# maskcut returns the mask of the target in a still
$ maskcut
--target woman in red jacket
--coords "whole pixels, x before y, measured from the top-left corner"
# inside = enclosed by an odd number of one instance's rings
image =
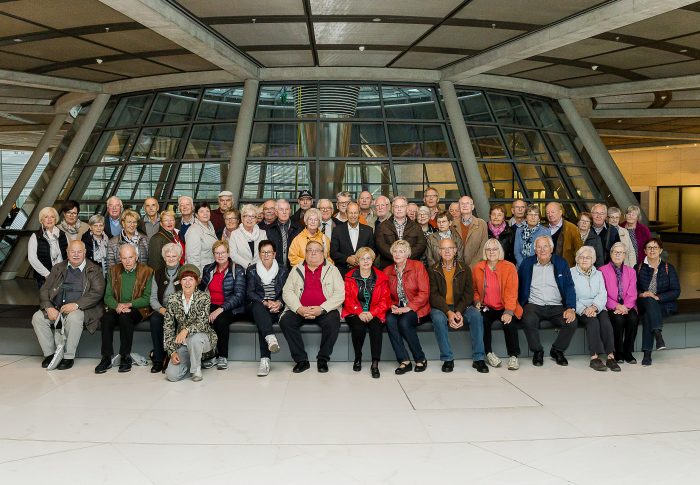
[[[382,342],[382,327],[386,320],[386,314],[391,306],[391,298],[387,276],[381,271],[373,267],[373,263],[376,256],[373,250],[367,247],[358,248],[355,256],[358,262],[358,267],[351,270],[345,275],[345,300],[341,315],[349,326],[351,330],[352,340],[355,356],[353,371],[359,372],[361,368],[362,356],[362,349],[367,331],[369,331],[372,360],[371,369],[372,378],[379,378],[380,374],[378,366],[381,354]]]
[[[516,371],[519,367],[518,356],[520,352],[517,329],[515,325],[518,319],[522,317],[523,310],[518,302],[518,277],[515,265],[508,261],[504,260],[504,250],[499,240],[492,238],[485,243],[483,253],[483,260],[476,264],[472,271],[473,275],[474,295],[474,305],[482,311],[484,330],[484,347],[487,362],[493,367],[501,366],[501,361],[492,349],[491,340],[491,326],[494,321],[499,321],[503,323],[507,351],[509,356],[508,369]]]
[[[397,240],[391,246],[390,251],[394,260],[394,264],[388,266],[383,270],[388,277],[391,294],[391,307],[386,317],[387,331],[399,365],[395,372],[399,375],[406,373],[413,368],[403,341],[405,339],[416,362],[415,372],[423,372],[427,367],[427,362],[417,334],[417,327],[421,319],[429,314],[431,309],[429,302],[429,276],[423,264],[419,261],[408,259],[411,253],[410,244],[404,240]]]

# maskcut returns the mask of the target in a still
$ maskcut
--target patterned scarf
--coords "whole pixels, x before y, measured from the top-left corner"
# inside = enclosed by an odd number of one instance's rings
[[[403,273],[405,270],[405,265],[403,270],[399,271],[398,267],[395,264],[395,270],[397,277],[397,295],[399,300],[400,306],[406,306],[408,303],[405,292],[403,284]]]
[[[614,270],[616,275],[617,281],[617,294],[618,292],[617,299],[618,303],[622,304],[624,301],[623,294],[622,279],[624,263],[619,266],[619,267],[614,264],[612,264]]]
[[[585,243],[587,238],[590,232],[590,228],[585,234],[582,234],[579,230],[579,233],[582,243]]]
[[[128,244],[132,244],[136,248],[137,258],[139,257],[139,241],[141,237],[137,231],[130,239],[123,229],[120,234],[120,240],[119,245]]]
[[[50,255],[52,266],[62,261],[62,256],[59,243],[60,231],[55,225],[51,232],[44,230],[43,233],[45,240],[49,243],[50,251]]]
[[[452,233],[449,229],[445,232],[439,232],[438,235],[440,240],[445,239],[449,239],[452,237]]]
[[[592,266],[586,271],[584,271],[578,264],[576,265],[578,272],[588,278],[590,278],[594,268],[594,266]]]
[[[504,222],[499,225],[500,226],[495,226],[490,222],[488,222],[488,227],[494,238],[499,238],[500,234],[506,229],[506,225],[505,220]]]
[[[540,227],[539,225],[532,227],[526,224],[522,228],[521,237],[523,244],[522,243],[521,255],[526,258],[534,254],[533,249],[533,235],[536,230]]]
[[[80,220],[77,220],[75,225],[73,226],[68,225],[64,219],[60,224],[60,228],[67,234],[71,235],[72,236],[76,236],[79,232],[81,225],[82,224]]]

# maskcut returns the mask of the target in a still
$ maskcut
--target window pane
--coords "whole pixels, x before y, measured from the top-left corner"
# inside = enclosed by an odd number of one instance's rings
[[[382,118],[379,90],[378,86],[361,86],[360,88],[355,116],[357,118]]]
[[[235,87],[233,88],[214,88],[206,89],[204,93],[197,117],[197,120],[233,120],[237,119],[243,94],[243,87]]]
[[[564,129],[555,113],[552,109],[550,103],[546,101],[538,99],[527,98],[527,102],[534,113],[539,126],[545,129],[563,131]]]
[[[106,200],[112,191],[121,171],[121,167],[117,166],[94,166],[84,168],[76,184],[71,198],[82,200]]]
[[[516,176],[512,163],[479,163],[484,183],[484,187],[490,199],[511,199],[520,198],[524,195]]]
[[[398,193],[404,195],[410,199],[422,199],[423,193],[427,186],[431,186],[437,189],[441,199],[454,200],[458,199],[460,195],[458,186],[456,181],[458,177],[454,163],[406,163],[394,164],[394,169]]]
[[[497,93],[488,93],[488,98],[490,101],[496,116],[499,122],[505,124],[511,124],[527,126],[533,126],[533,123],[520,97],[513,96]]]
[[[109,128],[134,125],[142,123],[145,111],[152,98],[152,94],[146,94],[130,97],[122,98],[115,109],[107,126]]]
[[[585,169],[570,167],[566,167],[565,171],[568,176],[568,180],[576,192],[578,197],[587,200],[596,200],[600,199],[594,184],[593,183]]]
[[[199,90],[180,90],[182,91],[164,92],[158,94],[146,124],[170,123],[188,121],[192,119],[199,94]]]
[[[169,160],[176,157],[185,129],[184,127],[164,127],[160,128],[144,128],[129,159],[133,162],[148,160]]]
[[[235,128],[235,124],[218,124],[216,125],[198,125],[193,127],[191,136],[185,151],[184,159],[229,159],[231,158]]]
[[[384,127],[382,123],[355,123],[340,122],[336,123],[320,123],[319,152],[319,157],[387,157],[387,151]]]
[[[172,169],[172,164],[127,164],[123,177],[120,182],[116,195],[125,200],[142,200],[148,197],[152,196],[158,199],[163,198],[163,192],[165,188]]]
[[[284,198],[295,201],[299,190],[308,189],[313,190],[311,181],[315,179],[315,162],[300,161],[296,162],[284,162],[280,161],[268,162],[256,162],[247,162],[242,195],[242,199],[253,199]]]
[[[264,86],[260,88],[257,109],[255,118],[292,119],[297,117],[294,108],[295,90],[299,86]]]
[[[173,192],[172,198],[176,198],[182,195],[187,195],[198,201],[207,200],[216,200],[218,193],[222,190],[228,174],[229,163],[187,163],[181,165]]]
[[[486,122],[493,122],[493,118],[488,108],[486,101],[482,92],[477,91],[457,89],[456,92],[465,121]]]
[[[386,117],[390,119],[437,119],[438,115],[433,88],[417,87],[382,86],[382,93]]]
[[[581,162],[576,151],[567,135],[556,133],[546,133],[547,136],[552,144],[555,153],[557,157],[562,163],[569,164],[581,164]]]
[[[509,158],[502,141],[497,129],[498,128],[486,126],[468,126],[468,131],[476,157],[482,159],[498,159]]]
[[[506,143],[514,159],[524,159],[535,160],[541,162],[551,162],[551,158],[541,136],[538,132],[530,130],[515,130],[506,128],[503,130]]]
[[[121,130],[106,132],[102,135],[96,147],[91,163],[113,163],[123,161],[133,145],[136,132],[136,129],[130,130]]]
[[[449,151],[445,137],[444,128],[439,125],[417,124],[388,124],[388,131],[390,140],[392,157],[449,157]]]
[[[335,199],[337,193],[347,189],[355,199],[363,190],[368,190],[376,196],[381,195],[393,196],[389,164],[385,162],[367,162],[325,161],[319,163],[319,176],[320,186],[314,192],[317,198],[324,198]]]
[[[526,189],[529,193],[530,198],[537,199],[568,199],[570,196],[563,183],[555,166],[549,165],[523,164],[521,163],[516,165]]]
[[[252,134],[249,156],[256,157],[301,157],[316,156],[316,123],[310,123],[254,123]]]

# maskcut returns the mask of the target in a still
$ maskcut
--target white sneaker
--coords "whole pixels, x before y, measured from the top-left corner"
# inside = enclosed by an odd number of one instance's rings
[[[257,374],[257,376],[262,377],[266,376],[269,374],[270,370],[270,359],[268,358],[261,358]]]
[[[508,366],[508,370],[518,370],[519,368],[519,362],[517,357],[515,356],[511,356],[509,357]]]
[[[269,335],[265,337],[265,339],[268,345],[268,350],[273,353],[279,352],[280,348],[278,341],[275,335]]]
[[[216,363],[218,371],[219,370],[224,370],[228,368],[228,362],[227,358],[223,357],[217,357]]]
[[[192,381],[197,382],[199,382],[203,380],[202,373],[201,369],[202,368],[198,369],[192,374]]]
[[[489,365],[495,368],[500,366],[502,362],[500,358],[494,353],[490,352],[486,355],[486,359]]]

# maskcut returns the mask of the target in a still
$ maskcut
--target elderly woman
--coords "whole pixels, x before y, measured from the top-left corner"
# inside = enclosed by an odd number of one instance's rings
[[[58,228],[57,224],[58,218],[58,212],[52,207],[45,207],[39,211],[39,220],[41,227],[30,236],[27,249],[28,259],[30,264],[34,270],[34,275],[39,287],[42,286],[52,267],[56,264],[67,259],[67,252],[68,240],[66,234]]]
[[[89,230],[82,235],[82,240],[86,248],[86,257],[97,264],[102,268],[105,278],[107,271],[107,246],[109,238],[105,232],[105,217],[99,214],[93,214],[88,221]]]
[[[474,291],[474,306],[482,312],[484,333],[484,347],[487,362],[493,367],[498,367],[502,364],[500,358],[493,352],[491,331],[492,323],[498,321],[502,322],[507,352],[509,356],[507,368],[511,370],[519,369],[518,357],[520,353],[518,333],[516,323],[522,316],[523,310],[518,301],[518,277],[516,268],[514,264],[504,259],[504,251],[500,242],[494,238],[490,238],[485,244],[483,252],[483,260],[476,264],[472,271]]]
[[[206,266],[214,262],[212,255],[212,248],[217,239],[216,233],[213,225],[210,221],[211,211],[209,204],[203,201],[196,206],[195,220],[186,232],[185,240],[186,262],[197,266],[201,271]]]
[[[585,325],[589,350],[591,355],[589,366],[596,371],[605,371],[609,369],[614,372],[619,372],[620,368],[616,361],[614,354],[614,343],[613,330],[606,309],[607,293],[602,274],[594,266],[596,255],[595,249],[590,246],[582,246],[576,253],[576,265],[570,271],[574,283],[576,296],[576,313],[580,321]],[[608,354],[604,363],[599,356]]]
[[[163,370],[166,357],[164,347],[164,318],[167,308],[168,297],[181,289],[180,282],[178,276],[178,271],[181,266],[182,248],[179,243],[170,242],[165,244],[160,250],[163,263],[159,268],[154,270],[154,274],[151,285],[150,304],[153,311],[150,316],[150,329],[153,346],[152,364],[151,373],[157,373]]]
[[[228,369],[229,325],[238,320],[243,316],[246,293],[246,284],[245,269],[233,262],[230,257],[228,243],[224,241],[215,241],[212,246],[213,262],[205,266],[202,275],[202,279],[199,285],[200,289],[209,293],[211,304],[208,317],[218,337],[216,366],[220,370]]]
[[[506,219],[506,207],[502,204],[495,204],[490,207],[489,220],[487,224],[488,237],[497,239],[500,243],[504,252],[504,259],[514,264],[516,261],[514,251],[515,229],[509,225]]]
[[[661,350],[667,348],[662,336],[663,318],[677,311],[677,303],[681,290],[677,273],[673,265],[660,259],[663,245],[659,238],[651,238],[643,246],[645,257],[642,263],[636,265],[638,298],[637,302],[639,313],[643,323],[642,348],[644,354],[642,362],[642,366],[650,366],[652,362],[651,354],[654,339],[656,343],[656,350]]]
[[[417,212],[416,221],[420,226],[426,238],[436,230],[430,224],[430,219],[431,215],[430,210],[427,206],[420,206]]]
[[[330,241],[328,237],[319,230],[321,215],[319,210],[315,208],[310,208],[304,214],[303,218],[306,227],[294,238],[289,248],[288,257],[292,267],[304,261],[305,255],[305,250],[306,246],[309,241],[314,241],[318,242],[322,245],[325,259],[331,264],[333,264],[330,254]]]
[[[372,378],[380,378],[380,372],[378,367],[381,355],[383,327],[386,321],[386,315],[391,306],[391,296],[389,288],[389,282],[386,274],[373,266],[376,255],[372,249],[367,247],[361,247],[356,252],[358,267],[351,269],[345,276],[345,299],[341,316],[350,327],[354,352],[353,372],[361,372],[362,350],[367,332],[369,332],[372,363],[370,369]]]
[[[428,236],[426,242],[426,250],[425,255],[428,267],[431,267],[440,261],[439,242],[443,239],[451,239],[455,242],[457,249],[456,259],[463,260],[463,244],[459,233],[451,230],[452,216],[448,211],[439,211],[436,217],[437,230]]]
[[[79,220],[80,204],[74,200],[66,200],[61,207],[61,212],[63,219],[59,226],[59,227],[66,235],[69,241],[74,240],[81,240],[83,235],[88,231],[88,225]]]
[[[610,252],[611,261],[600,268],[605,284],[607,292],[607,300],[606,307],[612,324],[614,337],[615,357],[618,363],[623,362],[633,364],[637,362],[633,354],[638,325],[638,315],[636,307],[637,295],[637,281],[636,274],[633,268],[625,264],[626,256],[626,248],[623,243],[618,242],[612,245]]]
[[[170,210],[165,210],[160,213],[160,223],[158,231],[150,238],[148,253],[148,265],[156,272],[165,266],[164,256],[162,256],[162,250],[165,245],[173,243],[179,245],[181,249],[181,256],[184,251],[184,242],[180,237],[179,232],[175,227],[175,214]],[[180,261],[181,265],[184,261]]]
[[[541,236],[550,236],[551,232],[548,228],[540,224],[540,213],[539,206],[535,204],[530,204],[526,210],[526,215],[525,224],[521,225],[516,231],[514,241],[514,254],[516,261],[516,266],[519,267],[523,260],[528,257],[535,255],[535,240]]]
[[[193,381],[197,382],[202,380],[202,372],[201,363],[203,355],[212,351],[217,344],[217,336],[210,325],[208,318],[210,299],[208,294],[197,289],[200,275],[198,267],[187,264],[180,268],[178,276],[181,289],[169,296],[167,300],[167,310],[164,316],[164,342],[165,348],[170,358],[170,363],[166,371],[166,376],[169,381],[173,382],[181,380],[191,373]]]
[[[424,266],[418,261],[409,259],[411,248],[407,241],[399,239],[392,244],[390,248],[394,263],[385,268],[384,272],[388,277],[391,296],[391,306],[386,315],[386,323],[390,341],[400,366],[395,370],[395,374],[400,375],[412,370],[413,366],[410,360],[403,341],[406,340],[415,361],[415,372],[423,372],[427,367],[427,361],[417,334],[417,327],[421,319],[427,316],[431,309],[429,302],[430,291],[429,276]]]
[[[247,269],[250,265],[259,261],[258,248],[260,241],[267,239],[266,232],[257,226],[257,219],[258,207],[251,204],[246,204],[241,209],[241,214],[242,224],[233,233],[229,241],[229,245],[231,249],[231,257],[235,263]]]
[[[637,256],[637,264],[643,264],[645,257],[644,245],[652,237],[649,228],[640,222],[641,210],[639,206],[631,205],[626,209],[625,221],[620,225],[628,231],[632,245]]]
[[[607,214],[607,221],[610,226],[616,227],[619,235],[620,241],[625,247],[626,254],[625,255],[625,264],[632,268],[637,264],[637,255],[628,230],[619,226],[620,220],[622,214],[620,209],[616,207],[609,207]]]
[[[592,230],[592,216],[590,212],[586,212],[584,211],[579,214],[577,225],[583,246],[588,246],[593,248],[595,252],[594,266],[598,268],[604,264],[604,255],[602,242],[595,230]]]
[[[127,244],[131,244],[137,248],[137,256],[138,262],[146,264],[148,260],[148,240],[145,234],[138,232],[137,228],[140,217],[138,213],[130,209],[126,209],[120,216],[120,221],[122,228],[121,233],[112,237],[109,241],[107,247],[107,265],[109,269],[120,262],[119,250],[122,245]]]
[[[224,212],[223,216],[225,225],[223,229],[217,233],[218,239],[223,240],[229,242],[230,239],[234,231],[239,227],[241,220],[240,214],[238,210],[232,208]]]
[[[276,248],[274,242],[267,240],[262,240],[258,244],[259,261],[249,267],[246,276],[246,296],[248,313],[252,316],[258,329],[261,358],[257,375],[263,377],[269,375],[271,354],[279,351],[280,347],[273,329],[273,324],[278,322],[284,306],[282,298],[282,291],[288,276],[287,268],[278,264],[276,260]]]

